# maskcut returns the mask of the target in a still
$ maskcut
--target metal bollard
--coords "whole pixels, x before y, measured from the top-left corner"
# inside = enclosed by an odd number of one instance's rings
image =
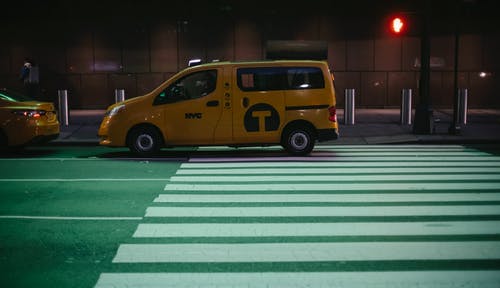
[[[345,89],[345,93],[344,114],[344,124],[347,125],[354,125],[355,121],[355,89]]]
[[[120,102],[125,101],[125,93],[124,89],[115,89],[115,103],[116,103]]]
[[[412,89],[402,89],[401,99],[400,116],[400,124],[403,125],[408,125],[412,124]]]
[[[58,90],[59,108],[59,118],[60,124],[67,126],[69,125],[69,116],[68,101],[68,97],[67,90]]]
[[[464,88],[459,88],[458,91],[458,108],[457,106],[458,112],[458,124],[464,125],[467,124],[467,111],[468,93],[468,89]]]

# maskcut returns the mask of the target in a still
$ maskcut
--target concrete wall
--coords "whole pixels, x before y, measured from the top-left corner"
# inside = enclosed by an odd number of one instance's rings
[[[401,88],[413,88],[417,103],[420,53],[420,39],[415,26],[403,36],[395,37],[385,32],[388,11],[400,9],[392,6],[396,1],[387,1],[388,7],[378,7],[383,4],[378,1],[356,1],[350,6],[340,6],[334,1],[326,6],[324,2],[313,0],[306,9],[292,5],[285,1],[265,1],[229,3],[206,1],[109,1],[103,4],[97,1],[47,1],[46,5],[38,4],[27,13],[31,18],[23,23],[14,25],[14,16],[1,20],[2,45],[0,49],[0,87],[21,88],[21,84],[17,78],[24,56],[31,56],[40,64],[43,96],[46,100],[57,101],[57,89],[68,89],[70,109],[103,109],[114,102],[114,89],[125,89],[126,99],[146,93],[181,69],[186,68],[188,60],[194,58],[228,60],[252,60],[266,58],[266,42],[271,40],[324,41],[328,44],[328,61],[334,74],[340,108],[343,104],[343,90],[354,87],[357,91],[357,107],[399,107]],[[484,20],[491,17],[482,10],[466,19],[473,29],[463,29],[459,44],[459,87],[469,88],[469,107],[500,107],[499,81],[500,61],[498,54],[500,43],[499,33],[496,19]],[[453,94],[455,37],[450,27],[433,33],[431,40],[431,100],[434,107],[452,108]],[[433,27],[449,22],[449,18],[435,19]],[[405,9],[413,9],[410,1],[403,1]],[[358,11],[358,5],[370,6]]]

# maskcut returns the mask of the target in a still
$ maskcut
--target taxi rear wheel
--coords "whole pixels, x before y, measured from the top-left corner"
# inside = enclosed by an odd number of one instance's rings
[[[162,139],[160,134],[155,128],[147,126],[141,126],[135,128],[129,133],[128,140],[128,146],[130,150],[136,154],[143,156],[148,156],[156,154],[160,149],[162,145]]]
[[[284,134],[282,145],[288,153],[295,155],[307,155],[313,150],[315,142],[314,134],[310,128],[306,126],[295,126],[287,129]]]

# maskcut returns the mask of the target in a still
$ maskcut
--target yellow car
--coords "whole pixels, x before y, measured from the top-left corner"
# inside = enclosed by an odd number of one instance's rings
[[[0,89],[0,147],[11,147],[22,146],[45,143],[58,137],[60,132],[60,127],[55,108],[53,103],[47,102],[41,102],[33,100],[22,94],[6,89]]]
[[[185,69],[160,85],[149,94],[117,103],[108,108],[98,131],[101,145],[119,147],[128,146],[132,152],[142,155],[153,154],[163,147],[182,146],[220,145],[231,146],[282,145],[289,153],[296,155],[305,155],[312,151],[316,141],[324,141],[337,139],[338,135],[333,77],[325,61],[283,61],[232,62],[219,62],[203,64]]]

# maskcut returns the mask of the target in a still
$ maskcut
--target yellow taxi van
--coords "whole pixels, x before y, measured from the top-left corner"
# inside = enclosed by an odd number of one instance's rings
[[[59,136],[60,130],[60,126],[55,109],[54,104],[50,102],[36,101],[21,93],[11,90],[2,88],[0,91],[0,148],[13,147],[21,147],[29,145],[42,144],[55,139]]]
[[[250,146],[281,145],[292,155],[306,155],[312,151],[316,141],[324,141],[337,139],[339,134],[336,113],[336,102],[333,77],[326,62],[314,60],[277,60],[273,61],[239,62],[217,62],[202,64],[184,69],[146,95],[133,98],[109,106],[102,120],[98,133],[101,145],[113,147],[128,147],[131,151],[143,156],[154,154],[164,147],[217,145],[230,146]]]

